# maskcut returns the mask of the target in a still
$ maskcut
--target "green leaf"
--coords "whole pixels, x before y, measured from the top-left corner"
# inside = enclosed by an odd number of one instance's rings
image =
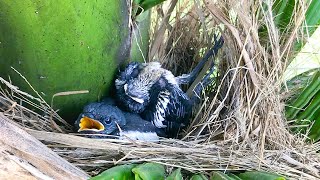
[[[273,10],[275,18],[275,23],[278,28],[283,31],[288,25],[292,16],[293,11],[295,6],[295,0],[277,0],[274,2],[273,9]]]
[[[300,109],[304,108],[310,101],[319,90],[320,92],[320,71],[317,71],[313,76],[313,78],[310,84],[303,90],[299,96],[291,105],[291,106],[286,108],[286,117],[289,119],[294,119],[296,116],[300,111]]]
[[[165,1],[166,0],[142,0],[140,3],[140,5],[144,10],[145,11]]]
[[[219,171],[214,171],[212,174],[211,178],[209,179],[214,180],[232,180],[234,179],[228,176],[228,175],[223,173]]]
[[[227,174],[229,177],[230,178],[233,180],[241,180],[241,178],[240,178],[234,174],[230,173]]]
[[[136,166],[138,166],[135,164],[131,164],[129,165],[123,165],[114,167],[102,172],[102,173],[94,177],[90,178],[90,180],[135,180],[133,172],[132,174],[132,169]]]
[[[315,120],[311,118],[316,117],[318,116],[314,116],[314,114],[318,109],[319,107],[320,109],[320,89],[314,96],[310,103],[308,105],[304,110],[305,111],[300,112],[300,114],[298,114],[297,119],[299,120],[306,119],[311,120]],[[320,87],[320,84],[319,85]]]
[[[297,5],[296,0],[276,0],[273,5],[273,13],[275,17],[275,22],[276,26],[280,29],[281,32],[284,32],[288,26],[290,26],[291,19],[294,18],[293,13]],[[320,1],[318,0],[306,0],[306,3],[310,3],[305,15],[305,25],[304,32],[310,36],[313,34],[316,29],[320,24],[320,13],[318,12],[320,8]],[[305,42],[297,42],[295,45],[295,50],[298,51],[302,48]]]
[[[196,174],[192,176],[190,180],[208,180],[208,178],[203,174]]]
[[[135,20],[137,21],[135,22],[142,22],[146,20],[147,20],[151,19],[149,18],[151,14],[151,12],[152,11],[149,10],[145,11],[136,16]]]
[[[179,168],[177,169],[170,174],[166,179],[167,180],[182,180],[183,178],[181,172],[181,168]]]
[[[147,56],[149,40],[149,34],[150,26],[151,20],[150,22],[151,10],[150,12],[149,10],[142,13],[136,17],[136,21],[137,21],[133,27],[132,31],[132,42],[130,55],[130,59],[133,61],[140,61],[140,62],[144,61],[144,58],[147,59],[146,54]]]
[[[320,24],[320,15],[319,11],[320,5],[320,1],[318,0],[312,0],[309,6],[305,15],[304,33],[309,35],[310,38],[312,35],[319,26]],[[295,44],[295,49],[296,51],[300,50],[303,46],[305,42],[300,41]],[[310,3],[310,0],[309,1]]]
[[[163,165],[156,163],[146,163],[139,165],[132,169],[132,171],[135,175],[135,179],[138,180],[164,180],[165,178],[165,169]]]
[[[134,16],[137,16],[142,12],[146,11],[159,4],[165,1],[166,0],[134,0],[133,3],[133,11],[132,9]]]
[[[252,171],[246,171],[248,172],[241,173],[238,175],[241,179],[246,180],[285,180],[285,177],[277,175],[277,174],[270,173],[268,172]]]
[[[319,116],[320,112],[320,91],[318,91],[318,92],[313,98],[309,104],[299,113],[295,119],[294,125],[300,125],[290,129],[295,133],[306,133],[307,131],[313,123]],[[316,132],[313,129],[313,132],[308,134],[312,136],[316,135],[312,133]],[[313,127],[317,123],[314,123]]]
[[[286,88],[290,91],[300,91],[300,92],[311,82],[312,76],[315,72],[320,71],[320,68],[315,68],[311,69],[295,76],[291,78],[286,81]],[[296,96],[295,98],[297,98]]]
[[[275,18],[275,24],[281,29],[279,30],[283,30],[289,25],[291,18],[295,18],[292,16],[295,9],[296,4],[296,0],[276,0],[273,6],[273,10]],[[320,24],[320,13],[318,13],[318,12],[320,8],[320,1],[318,0],[307,0],[306,3],[310,3],[305,15],[306,25],[305,31],[309,33],[310,35],[311,36],[315,30]]]
[[[318,0],[312,0],[312,1],[309,6],[307,10],[306,15],[307,32],[309,32],[310,36],[311,36],[316,29],[320,24],[320,15],[319,11],[320,7],[320,1]]]
[[[309,137],[315,142],[316,142],[320,140],[320,108],[319,108],[316,113],[317,117],[315,120],[315,121],[311,129],[310,128]]]

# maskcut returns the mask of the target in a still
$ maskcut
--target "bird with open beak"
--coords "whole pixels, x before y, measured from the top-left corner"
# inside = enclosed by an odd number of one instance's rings
[[[84,107],[83,111],[75,122],[75,128],[78,133],[85,134],[91,137],[103,138],[104,137],[113,137],[121,139],[127,139],[149,141],[157,141],[160,139],[157,135],[156,130],[152,123],[147,121],[143,119],[137,114],[122,111],[117,107],[112,99],[106,99],[105,101],[99,102],[90,103]]]

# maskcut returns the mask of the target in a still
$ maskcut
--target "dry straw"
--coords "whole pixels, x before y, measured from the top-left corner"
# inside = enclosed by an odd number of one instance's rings
[[[295,12],[285,34],[280,34],[275,27],[271,10],[272,0],[240,1],[235,0],[215,1],[206,0],[184,1],[171,0],[153,10],[152,20],[151,44],[149,54],[149,60],[157,59],[167,68],[173,71],[177,75],[188,72],[197,62],[205,51],[212,46],[214,34],[218,33],[224,38],[225,43],[216,59],[217,71],[215,75],[216,81],[214,88],[205,95],[202,104],[197,107],[191,125],[183,134],[182,140],[172,139],[162,139],[160,143],[152,143],[105,139],[90,139],[70,133],[70,127],[63,125],[57,127],[57,122],[65,123],[49,105],[40,97],[34,97],[21,91],[15,86],[1,78],[0,80],[5,87],[0,94],[0,108],[5,115],[19,124],[35,137],[44,143],[65,159],[93,175],[113,165],[149,161],[156,162],[173,167],[180,167],[194,172],[201,171],[208,173],[213,170],[262,170],[274,172],[296,179],[315,179],[320,177],[320,159],[316,152],[320,150],[320,144],[307,144],[287,131],[287,127],[283,112],[283,106],[282,97],[280,92],[282,75],[293,54],[292,45],[298,37],[304,18],[304,14],[307,4],[299,1],[294,8]],[[21,105],[27,104],[45,113],[41,115]],[[259,34],[258,30],[264,26],[266,34]],[[192,92],[192,84],[187,93]],[[206,69],[200,73],[205,74]]]

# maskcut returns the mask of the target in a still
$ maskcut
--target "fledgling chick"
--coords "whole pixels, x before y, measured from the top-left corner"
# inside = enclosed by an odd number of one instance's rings
[[[85,106],[83,111],[75,122],[75,128],[77,132],[84,134],[91,134],[93,135],[88,137],[99,137],[97,138],[107,137],[104,135],[111,135],[119,138],[120,139],[127,139],[149,141],[157,141],[160,139],[157,135],[156,130],[153,124],[143,119],[138,115],[133,113],[125,112],[121,111],[115,104],[113,100],[108,99],[101,102],[97,102],[91,103]]]
[[[155,126],[150,122],[143,119],[137,114],[132,113],[128,112],[123,112],[124,115],[127,121],[127,122],[126,126],[120,127],[122,129],[113,132],[112,134],[120,137],[120,139],[126,139],[128,138],[133,140],[152,141],[158,141],[159,139],[158,135],[157,134]]]
[[[200,92],[211,82],[209,76],[211,74],[205,76],[201,83],[196,86],[193,96],[190,99],[180,87],[180,84],[185,84],[192,83],[209,58],[217,53],[218,49],[222,47],[223,43],[222,36],[220,39],[216,39],[214,47],[210,50],[191,73],[176,77],[168,70],[161,67],[160,63],[156,62],[144,63],[133,62],[128,64],[123,72],[122,70],[115,81],[117,102],[119,106],[125,110],[136,113],[140,113],[143,118],[151,122],[161,131],[163,131],[166,137],[176,137],[179,132],[179,130],[189,124],[189,118],[190,118],[193,105],[197,102]],[[213,62],[209,72],[213,73],[214,68]]]

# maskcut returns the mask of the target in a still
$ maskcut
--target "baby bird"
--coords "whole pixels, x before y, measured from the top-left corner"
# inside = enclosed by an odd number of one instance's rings
[[[209,58],[217,53],[218,49],[222,47],[223,43],[222,36],[219,39],[215,38],[215,45],[205,56],[199,63],[191,73],[176,77],[168,70],[161,67],[160,63],[156,62],[144,63],[133,62],[129,63],[125,69],[120,73],[115,81],[116,92],[116,96],[119,106],[123,109],[130,112],[138,113],[145,119],[153,123],[158,128],[157,132],[162,134],[166,137],[176,137],[179,132],[179,130],[189,124],[189,119],[191,115],[193,105],[198,102],[200,92],[211,82],[209,78],[210,74],[206,75],[201,82],[195,88],[193,96],[190,99],[180,87],[180,84],[185,84],[192,83]],[[209,72],[212,73],[214,69],[213,62]]]
[[[85,106],[82,113],[79,116],[74,125],[77,132],[84,134],[93,134],[88,137],[105,137],[105,135],[109,135],[120,139],[124,139],[128,138],[133,140],[154,141],[158,141],[159,139],[155,128],[153,124],[143,119],[137,114],[122,111],[117,107],[112,99],[107,99],[103,101],[91,103]]]

